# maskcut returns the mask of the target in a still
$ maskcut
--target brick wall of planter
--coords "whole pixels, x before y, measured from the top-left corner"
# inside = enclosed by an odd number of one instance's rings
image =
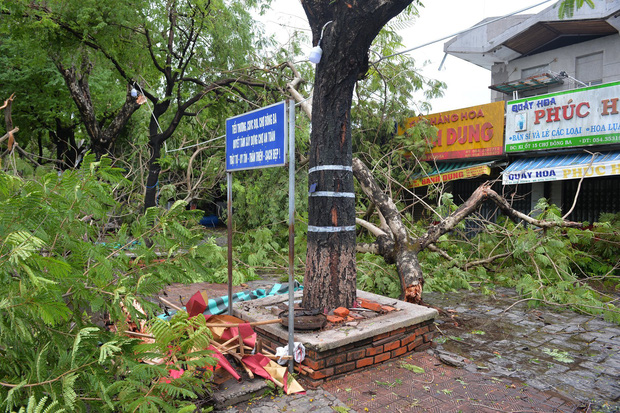
[[[322,352],[306,347],[306,357],[302,364],[302,369],[300,376],[308,387],[315,388],[325,381],[353,371],[360,370],[415,351],[423,351],[430,347],[436,331],[432,319],[422,323],[402,328],[358,341],[336,348]],[[287,342],[259,328],[255,328],[263,347],[275,352],[276,347],[288,346]]]

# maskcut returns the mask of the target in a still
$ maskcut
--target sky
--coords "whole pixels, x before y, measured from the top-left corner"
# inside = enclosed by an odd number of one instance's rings
[[[428,5],[419,8],[419,16],[414,24],[400,32],[406,49],[417,47],[459,32],[473,26],[485,18],[502,16],[540,3],[544,0],[524,0],[517,2],[490,0],[421,0]],[[446,82],[447,86],[443,97],[431,101],[432,113],[464,108],[490,102],[491,92],[488,87],[491,83],[491,73],[487,70],[452,56],[447,56],[440,72],[439,68],[444,57],[443,46],[449,39],[445,39],[434,44],[422,47],[406,54],[415,59],[418,67],[426,62],[421,72],[424,76]],[[265,23],[268,30],[278,34],[278,39],[284,42],[295,29],[305,30],[310,38],[310,30],[300,0],[273,0],[271,11],[261,19]],[[550,1],[524,13],[536,13],[554,3]]]

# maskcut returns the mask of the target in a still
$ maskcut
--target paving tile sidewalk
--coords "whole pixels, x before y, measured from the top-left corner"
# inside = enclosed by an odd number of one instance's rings
[[[323,389],[335,395],[349,407],[358,412],[439,412],[443,413],[458,412],[575,412],[580,410],[577,402],[549,392],[543,392],[506,379],[500,379],[445,365],[434,356],[427,353],[416,353],[409,356],[391,361],[374,369],[352,374],[325,384]]]
[[[373,368],[350,374],[326,383],[318,390],[309,390],[306,395],[278,396],[271,394],[245,402],[220,411],[229,413],[250,412],[257,413],[278,412],[314,413],[345,412],[351,413],[362,412],[435,412],[439,413],[476,412],[550,412],[567,413],[584,412],[577,401],[566,398],[552,392],[545,392],[505,379],[500,379],[443,364],[433,355],[423,352],[398,358]]]

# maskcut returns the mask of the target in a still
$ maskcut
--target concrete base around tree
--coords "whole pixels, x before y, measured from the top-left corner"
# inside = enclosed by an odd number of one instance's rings
[[[358,290],[357,297],[397,309],[375,317],[338,325],[322,331],[295,331],[294,341],[302,343],[306,349],[306,358],[302,363],[301,376],[304,385],[314,389],[325,381],[353,371],[364,369],[412,352],[425,350],[430,347],[435,330],[433,322],[437,316],[437,310]],[[234,315],[249,322],[272,320],[279,306],[288,302],[288,295],[270,297],[248,302],[236,303],[233,308]],[[275,353],[277,347],[288,347],[288,330],[279,323],[253,327],[264,347]],[[299,304],[301,300],[301,291],[295,294],[295,303]]]

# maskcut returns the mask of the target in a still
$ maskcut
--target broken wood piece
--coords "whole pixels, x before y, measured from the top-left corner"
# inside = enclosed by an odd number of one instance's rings
[[[278,319],[260,321],[256,322],[242,323],[206,323],[205,326],[211,328],[224,328],[237,327],[243,324],[248,324],[251,326],[263,325],[281,323],[282,319],[278,318]]]
[[[223,343],[217,343],[223,347],[225,347],[232,343],[236,340],[237,340],[238,336],[235,336]]]
[[[245,346],[243,340],[243,338],[241,334],[240,335],[239,333],[238,338],[239,343],[238,343],[240,355],[243,356],[241,357],[245,356],[244,348]]]
[[[158,297],[159,300],[170,307],[178,311],[185,311],[184,309],[172,303],[164,298],[160,296],[161,297]]]
[[[234,344],[236,345],[228,346],[221,346],[217,348],[220,349],[221,352],[226,353],[230,353],[240,347],[239,344]],[[253,350],[252,348],[248,346],[244,346],[244,350],[252,351]]]
[[[276,379],[272,376],[271,377],[271,381],[275,382],[273,383],[275,384],[279,387],[284,388],[284,387],[283,383],[282,383]]]
[[[309,374],[313,372],[308,368],[300,364],[295,364],[294,367],[300,374],[304,374],[303,373]]]
[[[290,355],[284,356],[277,356],[269,351],[265,349],[262,349],[264,350],[259,353],[263,354],[266,357],[270,359],[280,359],[289,360],[293,358],[294,357]]]
[[[270,354],[262,353],[264,356],[270,359],[275,360],[283,359],[284,360],[288,360],[292,359],[292,356],[278,356]]]
[[[130,335],[132,335],[138,337],[154,339],[156,338],[154,336],[150,334],[146,334],[135,332],[129,330],[125,330],[124,333]]]

